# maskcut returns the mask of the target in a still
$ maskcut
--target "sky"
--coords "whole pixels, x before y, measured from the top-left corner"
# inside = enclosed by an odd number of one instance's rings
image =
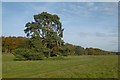
[[[42,12],[47,12],[53,14],[57,14],[60,18],[60,20],[64,29],[64,35],[63,39],[66,43],[70,43],[72,44],[81,46],[86,48],[87,47],[99,48],[104,50],[111,51],[118,51],[118,8],[118,3],[116,2],[3,2],[2,5],[2,35],[5,36],[26,36],[24,32],[25,26],[26,23],[29,22],[34,21],[33,16]]]

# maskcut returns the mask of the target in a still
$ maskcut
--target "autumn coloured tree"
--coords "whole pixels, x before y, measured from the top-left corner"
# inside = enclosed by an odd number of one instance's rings
[[[21,47],[25,47],[26,46],[25,41],[26,40],[29,38],[22,37],[18,36],[20,37],[14,37],[16,36],[11,37],[13,36],[6,37],[2,36],[2,52],[7,53],[13,53],[16,48]]]

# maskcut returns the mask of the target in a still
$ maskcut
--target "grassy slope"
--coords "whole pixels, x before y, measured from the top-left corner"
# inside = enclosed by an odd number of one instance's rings
[[[117,74],[118,60],[118,56],[114,55],[110,55],[92,56],[70,56],[65,58],[67,59],[63,60],[50,60],[32,61],[13,61],[14,56],[12,55],[3,55],[3,75],[2,73],[3,78],[21,78],[19,77],[25,78],[23,77],[30,78],[117,78]]]

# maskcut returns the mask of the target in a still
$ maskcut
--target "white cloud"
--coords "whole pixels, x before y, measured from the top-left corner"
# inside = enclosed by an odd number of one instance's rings
[[[83,16],[88,16],[86,17],[93,15],[95,13],[97,13],[107,15],[111,15],[109,16],[116,14],[117,14],[117,8],[118,10],[117,6],[119,6],[115,3],[100,3],[90,2],[86,2],[88,3],[83,3],[83,6],[82,4],[81,6],[82,3],[75,3],[68,5],[66,9],[64,8],[62,11],[66,13],[70,13],[71,14],[76,15],[76,16],[81,14]]]
[[[57,14],[63,15],[63,14],[69,17],[72,15],[80,16],[84,16],[87,17],[92,15],[96,12],[99,12],[99,14],[111,15],[115,13],[116,12],[112,10],[116,10],[113,8],[117,6],[117,5],[113,3],[110,5],[115,5],[112,7],[108,4],[104,3],[100,3],[100,5],[95,5],[97,4],[99,4],[94,2],[81,3],[77,2],[79,3],[68,3],[70,5],[67,5],[67,3],[59,3],[61,4],[61,7],[58,8],[57,6],[53,8],[49,8],[55,4],[51,5],[52,4],[41,5],[43,6],[39,5],[31,5],[31,9],[35,10],[37,12],[41,12],[46,11],[51,13],[55,13],[57,11],[54,11],[58,9],[59,13],[58,11]]]
[[[80,37],[107,37],[105,38],[110,37],[112,38],[113,37],[118,37],[118,34],[114,33],[109,33],[97,32],[92,33],[88,32],[79,32],[77,35]]]
[[[32,8],[37,11],[48,11],[49,9],[45,7],[39,6],[33,6]]]

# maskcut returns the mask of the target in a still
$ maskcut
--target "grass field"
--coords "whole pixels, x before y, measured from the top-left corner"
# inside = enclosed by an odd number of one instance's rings
[[[4,54],[2,58],[3,58],[3,62],[2,64],[3,66],[2,71],[3,69],[2,77],[5,78],[117,78],[118,76],[118,56],[116,55],[107,55],[89,56],[71,56],[65,57],[63,60],[57,59],[58,60],[48,59],[37,61],[14,61],[14,56],[9,54]]]

